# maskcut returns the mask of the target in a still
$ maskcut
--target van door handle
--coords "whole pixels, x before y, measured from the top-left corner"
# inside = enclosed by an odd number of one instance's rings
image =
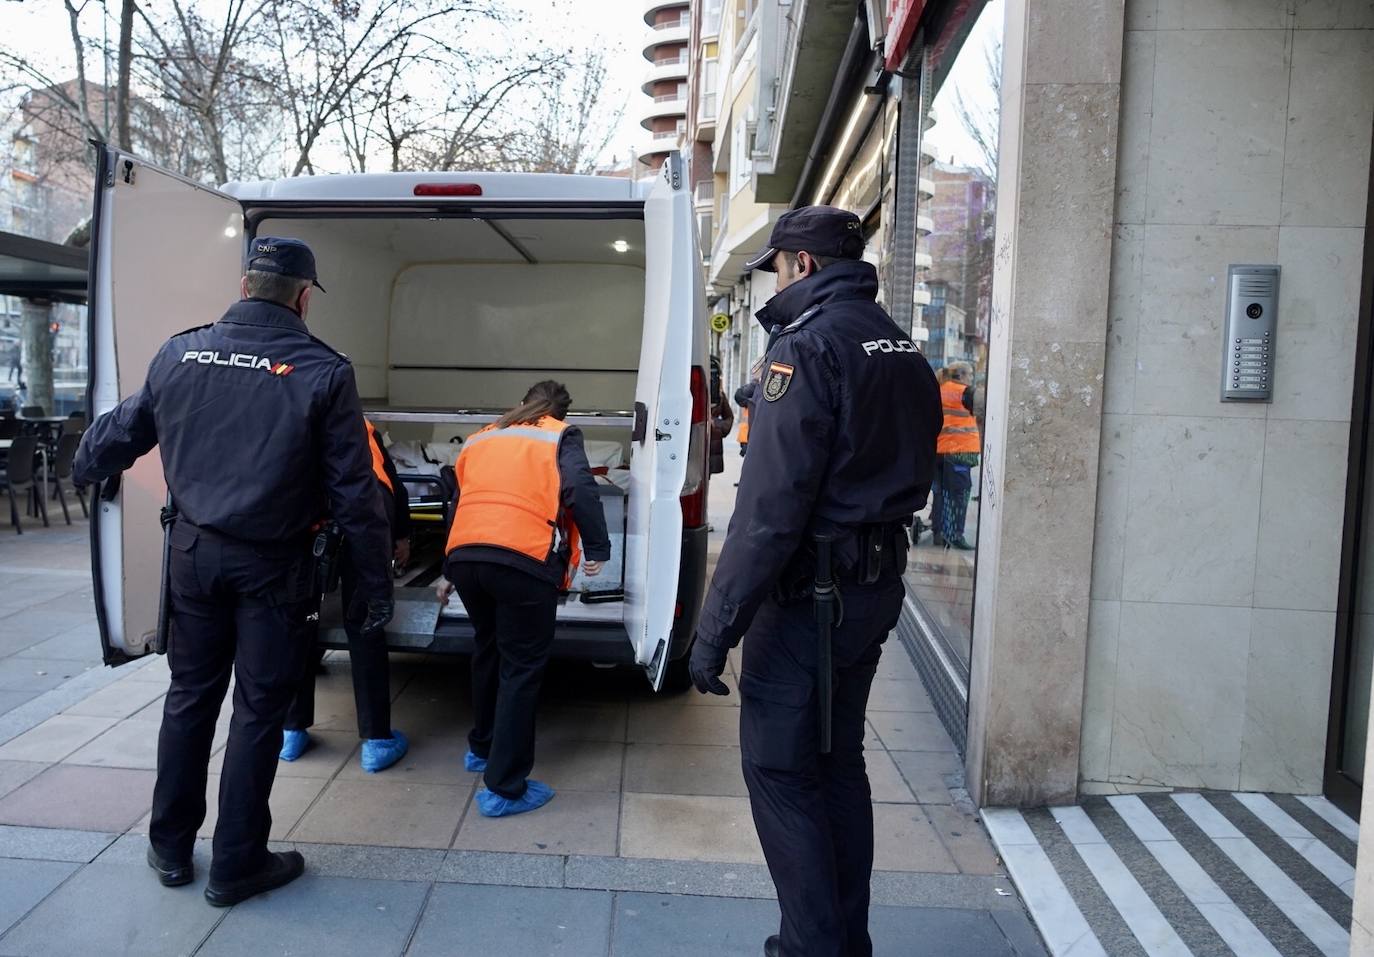
[[[655,428],[655,437],[656,441],[664,441],[672,439],[672,435],[661,431]]]

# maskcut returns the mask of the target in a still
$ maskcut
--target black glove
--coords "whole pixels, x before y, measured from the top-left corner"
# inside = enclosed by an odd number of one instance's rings
[[[381,631],[394,615],[395,602],[390,599],[369,599],[366,603],[366,609],[361,630],[362,635],[366,635]]]
[[[712,645],[698,638],[693,644],[689,665],[689,671],[693,685],[702,694],[710,693],[723,696],[729,696],[729,688],[718,678],[723,672],[728,652],[727,648]]]

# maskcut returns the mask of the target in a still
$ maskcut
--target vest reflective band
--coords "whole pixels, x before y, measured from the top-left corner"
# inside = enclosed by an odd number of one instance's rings
[[[381,437],[375,426],[369,421],[365,420],[366,431],[368,444],[371,454],[372,470],[376,478],[394,495],[395,490],[385,468],[381,447]]]
[[[979,434],[975,418],[963,405],[963,395],[967,387],[964,383],[949,381],[940,385],[944,419],[942,430],[938,436],[936,450],[938,454],[979,453],[980,449]]]
[[[459,496],[445,551],[473,545],[496,547],[518,552],[542,564],[551,564],[565,556],[569,562],[563,587],[567,588],[580,563],[580,539],[575,526],[562,507],[558,453],[566,423],[547,417],[534,424],[513,426],[501,430],[491,425],[467,439],[455,465]]]
[[[741,444],[747,444],[749,439],[749,408],[745,406],[741,408],[741,417],[739,429],[737,435],[737,441]]]

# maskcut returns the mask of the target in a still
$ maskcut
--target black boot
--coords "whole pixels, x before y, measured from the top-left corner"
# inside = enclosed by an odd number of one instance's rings
[[[284,886],[299,877],[304,872],[304,859],[298,851],[271,853],[266,864],[255,873],[237,880],[218,882],[211,878],[203,895],[211,905],[218,907],[231,906],[258,894]]]
[[[780,938],[776,934],[767,938],[764,947],[764,953],[765,957],[780,957]]]
[[[146,856],[148,865],[157,873],[161,884],[166,887],[175,887],[184,885],[192,882],[194,878],[194,867],[192,862],[178,863],[162,858],[150,844]]]

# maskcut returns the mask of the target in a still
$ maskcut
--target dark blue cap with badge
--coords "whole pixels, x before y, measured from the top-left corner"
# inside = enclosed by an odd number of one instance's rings
[[[315,287],[325,291],[323,286],[318,282],[314,255],[308,246],[300,239],[261,236],[252,239],[248,248],[246,270],[274,273],[289,277],[310,280]]]
[[[790,210],[778,219],[771,232],[768,246],[744,265],[745,272],[756,269],[775,273],[774,258],[779,251],[797,252],[805,251],[817,256],[841,259],[858,259],[862,257],[865,244],[860,218],[853,213],[833,206],[816,205]]]

